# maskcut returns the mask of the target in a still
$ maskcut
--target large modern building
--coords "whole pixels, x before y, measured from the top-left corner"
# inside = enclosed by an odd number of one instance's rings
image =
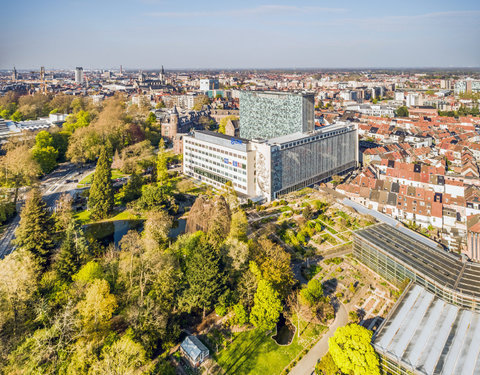
[[[480,80],[474,80],[469,78],[469,79],[458,81],[455,83],[454,90],[455,94],[468,93],[476,93],[480,92]]]
[[[255,158],[255,153],[249,141],[244,139],[236,138],[209,131],[196,131],[188,135],[183,136],[183,170],[184,174],[218,188],[223,187],[227,181],[231,181],[235,190],[239,193],[240,197],[256,197],[254,168]]]
[[[340,124],[324,127],[312,133],[297,133],[267,140],[250,140],[242,138],[236,138],[209,131],[197,131],[183,137],[184,147],[184,174],[217,187],[224,185],[227,181],[231,181],[236,191],[247,198],[269,201],[289,192],[329,180],[332,175],[341,175],[357,167],[358,143],[357,130],[355,124]]]
[[[313,120],[313,96],[308,94],[270,93],[245,92],[240,94],[240,137],[233,137],[209,131],[197,131],[183,137],[184,165],[184,173],[196,179],[217,187],[223,186],[229,180],[241,197],[257,201],[264,200],[270,201],[289,192],[329,180],[333,175],[341,175],[356,168],[358,163],[358,132],[355,124],[347,123],[338,123],[315,130]]]
[[[200,91],[206,91],[215,90],[219,89],[219,83],[218,79],[201,79],[200,82]]]
[[[427,375],[442,374],[480,374],[480,264],[469,262],[463,257],[446,251],[436,246],[433,242],[417,240],[405,232],[386,224],[377,224],[354,233],[354,256],[363,263],[391,283],[398,286],[409,280],[410,285],[374,335],[373,344],[381,359],[381,363],[384,373],[399,375],[423,374]]]
[[[80,84],[84,83],[83,82],[83,68],[81,67],[76,67],[75,72],[75,83]]]
[[[268,92],[240,91],[240,136],[247,139],[268,139],[296,133],[304,133],[313,131],[315,127],[314,120],[314,95],[305,93]]]

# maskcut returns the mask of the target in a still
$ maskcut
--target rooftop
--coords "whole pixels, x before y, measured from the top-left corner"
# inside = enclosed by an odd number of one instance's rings
[[[460,256],[446,251],[416,240],[407,234],[387,224],[378,224],[355,232],[355,235],[375,245],[381,252],[386,253],[413,272],[433,281],[437,284],[455,291],[466,295],[480,297],[480,264],[471,262],[464,262]]]
[[[418,285],[413,285],[406,293],[403,298],[377,332],[373,342],[376,350],[399,363],[408,370],[417,373],[429,375],[438,374],[448,375],[453,374],[478,374],[480,370],[480,314],[469,310],[463,310],[458,307],[447,303]]]
[[[202,352],[209,352],[208,348],[195,336],[187,336],[183,342],[182,341],[181,346],[184,351],[189,357],[195,361],[196,361],[199,356]]]

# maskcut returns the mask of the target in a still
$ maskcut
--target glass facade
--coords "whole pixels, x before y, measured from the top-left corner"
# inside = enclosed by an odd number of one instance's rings
[[[430,277],[421,269],[417,269],[402,261],[393,254],[385,249],[380,248],[370,241],[361,236],[361,231],[354,234],[354,240],[353,255],[361,262],[385,279],[398,287],[405,279],[409,279],[415,283],[423,287],[446,302],[464,308],[480,312],[480,296],[463,293],[445,284],[441,284]]]
[[[353,126],[339,129],[330,133],[320,134],[303,138],[277,146],[272,146],[272,189],[275,198],[286,193],[327,180],[333,175],[343,173],[355,167],[357,158],[356,151],[357,133]]]
[[[269,139],[298,132],[306,132],[313,131],[315,127],[314,122],[314,94],[304,94],[276,92],[258,92],[242,91],[240,94],[240,137],[250,139],[258,138],[263,139]]]

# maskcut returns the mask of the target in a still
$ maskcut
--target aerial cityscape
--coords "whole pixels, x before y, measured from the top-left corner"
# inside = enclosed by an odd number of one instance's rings
[[[146,0],[64,2],[28,0],[3,4],[5,16],[0,48],[0,374],[209,375],[480,375],[480,3],[469,0],[390,3],[331,2],[311,0],[267,2],[246,0],[240,3]]]

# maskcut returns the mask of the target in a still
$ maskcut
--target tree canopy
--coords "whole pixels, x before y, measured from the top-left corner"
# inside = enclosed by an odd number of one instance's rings
[[[329,351],[335,363],[342,372],[346,374],[361,375],[380,375],[379,364],[378,358],[371,343],[372,332],[365,328],[356,324],[350,324],[336,329],[335,335],[329,338]]]

